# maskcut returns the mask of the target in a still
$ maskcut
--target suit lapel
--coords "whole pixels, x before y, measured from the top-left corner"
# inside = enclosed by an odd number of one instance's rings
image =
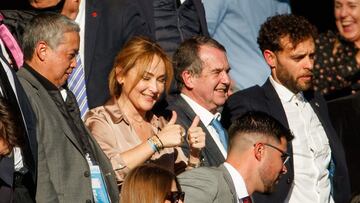
[[[84,49],[85,65],[85,81],[88,81],[89,74],[91,71],[92,65],[91,67],[92,61],[93,59],[94,61],[94,54],[97,36],[98,28],[99,23],[102,16],[102,5],[101,1],[95,0],[86,0],[85,11],[85,23],[84,44]]]
[[[225,159],[217,145],[210,134],[205,125],[201,122],[200,123],[200,127],[202,128],[206,135],[205,146],[205,150],[209,152],[209,153],[204,154],[204,148],[202,152],[203,153],[203,157],[207,157],[211,156],[212,162],[214,161],[220,163],[224,162],[226,160]],[[178,95],[176,99],[175,105],[179,107],[184,113],[187,117],[191,124],[196,115],[195,113],[185,100],[179,95]]]
[[[272,85],[269,79],[268,79],[262,87],[263,90],[266,97],[266,99],[269,111],[268,113],[276,119],[281,123],[287,128],[290,129],[288,123],[286,114],[280,99],[276,91]],[[286,176],[293,174],[294,167],[293,164],[293,159],[291,158],[286,165],[288,172]],[[293,153],[292,147],[292,143],[288,141],[287,148],[287,152],[291,154]]]
[[[276,91],[272,85],[269,79],[268,79],[262,87],[267,100],[267,103],[269,111],[268,113],[273,116],[279,121],[286,127],[289,128],[289,126],[284,108],[283,107],[280,99]]]

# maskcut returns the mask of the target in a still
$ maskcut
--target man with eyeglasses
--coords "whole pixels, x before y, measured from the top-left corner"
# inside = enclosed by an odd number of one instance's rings
[[[325,100],[319,94],[312,91],[313,72],[316,31],[314,27],[304,18],[291,15],[278,15],[268,19],[261,27],[258,39],[258,43],[265,59],[271,70],[271,75],[264,85],[252,87],[238,92],[229,97],[222,114],[222,124],[227,127],[234,119],[246,112],[254,110],[266,112],[271,115],[292,131],[295,138],[288,146],[288,152],[293,156],[286,165],[288,172],[276,187],[276,192],[268,195],[260,194],[253,194],[254,199],[257,203],[274,202],[284,202],[339,203],[348,202],[350,197],[350,189],[349,180],[343,147],[334,130],[329,119]]]
[[[287,152],[287,145],[293,138],[292,133],[275,119],[265,113],[259,112],[249,112],[234,121],[229,130],[229,138],[230,138],[228,155],[226,161],[218,167],[202,167],[187,171],[179,175],[178,178],[182,189],[185,193],[185,202],[190,202],[247,203],[252,202],[251,196],[254,192],[267,193],[271,193],[282,175],[287,173],[287,169],[285,163],[289,160],[290,156]]]

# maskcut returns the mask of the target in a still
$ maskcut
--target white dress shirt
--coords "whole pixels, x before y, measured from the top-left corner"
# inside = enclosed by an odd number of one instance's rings
[[[227,169],[230,174],[231,177],[234,184],[235,189],[236,191],[238,203],[243,203],[239,200],[242,199],[248,196],[249,196],[248,192],[246,188],[246,185],[240,173],[230,164],[226,162],[224,162],[224,165],[226,169]]]
[[[295,94],[293,93],[285,87],[275,81],[270,76],[270,81],[279,96],[286,114],[289,127],[294,135],[294,140],[292,141],[293,151],[294,173],[294,181],[286,202],[303,203],[303,202],[320,203],[325,203],[334,202],[330,193],[331,187],[328,168],[331,158],[331,149],[325,131],[316,114],[308,101],[304,97],[302,92]]]
[[[221,115],[220,113],[213,114],[203,107],[190,98],[184,94],[181,94],[181,97],[185,100],[195,113],[197,115],[198,115],[201,121],[207,129],[215,142],[217,146],[220,150],[225,159],[226,159],[227,155],[227,152],[221,142],[218,134],[215,128],[213,126],[212,128],[211,122],[214,118],[219,120],[219,119]]]

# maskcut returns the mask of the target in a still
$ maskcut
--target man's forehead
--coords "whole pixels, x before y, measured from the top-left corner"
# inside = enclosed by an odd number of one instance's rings
[[[314,49],[315,49],[315,43],[313,38],[311,37],[306,38],[300,41],[295,44],[292,42],[288,36],[284,37],[283,36],[280,40],[280,45],[282,49],[282,51],[297,52],[299,48],[310,45],[311,48]],[[307,46],[306,48],[308,48]]]
[[[203,64],[209,65],[214,64],[216,63],[217,65],[228,66],[228,61],[226,55],[226,53],[220,49],[213,47],[205,45],[201,45],[199,49],[199,57],[201,60]]]

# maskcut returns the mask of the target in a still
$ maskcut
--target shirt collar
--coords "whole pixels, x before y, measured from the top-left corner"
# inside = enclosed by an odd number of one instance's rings
[[[248,191],[247,193],[246,185],[243,178],[239,172],[230,164],[226,162],[224,162],[224,165],[225,167],[228,171],[229,172],[234,184],[234,185],[238,199],[241,199],[246,197],[249,196]]]
[[[295,100],[302,101],[303,103],[304,99],[303,92],[298,92],[300,93],[295,94],[289,90],[289,89],[275,81],[271,75],[269,78],[269,79],[275,90],[279,96],[281,100],[288,102],[290,102]]]
[[[186,101],[193,110],[194,111],[196,115],[198,115],[202,123],[206,126],[210,125],[211,122],[214,118],[219,119],[220,117],[220,113],[213,114],[209,111],[197,103],[185,94],[181,93],[181,97]]]

